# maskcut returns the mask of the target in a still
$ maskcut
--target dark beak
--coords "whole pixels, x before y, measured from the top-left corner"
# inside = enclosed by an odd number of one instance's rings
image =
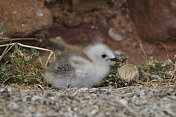
[[[116,58],[110,58],[109,60],[118,62],[122,62],[122,60],[119,60],[121,59],[114,57]]]

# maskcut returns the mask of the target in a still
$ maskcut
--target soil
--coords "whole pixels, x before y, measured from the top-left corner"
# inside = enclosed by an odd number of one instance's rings
[[[78,47],[83,47],[91,43],[97,42],[101,42],[105,43],[110,46],[114,50],[118,50],[122,51],[123,55],[128,58],[128,62],[133,64],[140,65],[145,61],[152,58],[156,58],[159,60],[164,61],[169,58],[174,58],[176,48],[175,43],[162,43],[158,42],[154,43],[149,43],[141,40],[138,37],[135,30],[135,26],[132,17],[130,17],[130,13],[128,7],[127,0],[117,0],[109,1],[111,0],[106,0],[103,2],[98,2],[99,5],[96,7],[94,6],[90,7],[92,3],[88,2],[89,5],[85,6],[78,6],[81,8],[71,8],[68,3],[68,1],[64,1],[53,4],[52,3],[48,4],[48,7],[52,12],[54,16],[54,23],[48,34],[48,38],[58,37],[62,37],[64,41],[71,45],[75,45]],[[116,35],[117,34],[123,37],[123,41],[116,41],[111,38],[108,34],[108,29],[113,29]]]

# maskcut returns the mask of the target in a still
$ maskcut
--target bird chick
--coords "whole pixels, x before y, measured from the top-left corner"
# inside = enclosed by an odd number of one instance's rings
[[[67,86],[76,87],[89,87],[99,83],[106,75],[109,71],[110,69],[110,65],[111,61],[120,61],[119,59],[115,57],[113,53],[106,45],[102,44],[99,43],[99,44],[92,45],[87,47],[82,51],[77,51],[64,54],[56,59],[56,60],[49,68],[45,73],[44,78],[47,83],[51,84],[56,88],[69,87]]]

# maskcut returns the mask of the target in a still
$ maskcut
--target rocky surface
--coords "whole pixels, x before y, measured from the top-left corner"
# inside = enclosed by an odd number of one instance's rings
[[[41,44],[41,47],[48,48],[52,49],[52,50],[60,48],[57,44],[49,43],[47,39],[60,37],[67,43],[78,47],[82,47],[95,42],[103,42],[109,46],[110,46],[112,50],[117,50],[123,52],[123,54],[119,54],[119,56],[125,56],[128,60],[129,63],[138,65],[143,63],[150,58],[156,58],[161,61],[163,61],[169,58],[172,59],[175,54],[176,48],[175,43],[172,42],[168,43],[168,41],[163,43],[159,42],[155,43],[149,43],[142,40],[148,40],[150,41],[155,40],[160,41],[164,41],[166,36],[168,36],[169,40],[174,40],[174,27],[175,27],[172,14],[161,17],[164,13],[160,13],[160,9],[156,9],[159,7],[163,8],[169,13],[174,13],[174,4],[170,5],[171,7],[168,11],[166,7],[169,3],[174,3],[174,0],[169,1],[167,5],[164,6],[165,1],[159,2],[163,5],[155,5],[151,7],[149,13],[145,14],[146,10],[146,7],[141,8],[143,4],[142,3],[143,1],[131,3],[126,0],[96,0],[96,2],[93,0],[30,0],[32,1],[24,0],[5,0],[7,1],[0,0],[1,4],[0,5],[0,24],[3,24],[7,30],[9,37],[30,37],[47,38],[44,43]],[[136,33],[135,26],[131,17],[130,18],[129,5],[131,10],[133,5],[135,11],[135,4],[141,4],[138,9],[136,15],[148,15],[145,17],[150,17],[151,20],[147,21],[146,25],[142,21],[146,20],[144,16],[135,16],[140,20],[136,22],[136,26],[138,27],[137,32],[140,32],[140,35],[143,35],[145,39],[141,36],[139,37]],[[44,13],[43,16],[35,16],[40,12]],[[45,30],[52,24],[51,28],[46,32]],[[40,46],[34,42],[30,45]],[[157,13],[161,14],[161,16],[154,14],[154,10]],[[162,31],[162,36],[156,31]],[[172,19],[168,21],[166,17],[171,18]],[[153,25],[152,31],[147,27],[152,27]],[[157,22],[152,20],[162,20]],[[142,24],[137,26],[137,23],[142,23]],[[163,32],[168,29],[168,33]],[[158,0],[155,0],[154,3],[157,3]],[[141,14],[138,14],[138,11],[141,11]],[[34,10],[30,11],[31,7]],[[156,24],[151,24],[151,21]],[[171,22],[174,25],[170,26]],[[24,44],[31,44],[29,42]],[[163,23],[159,26],[159,23]],[[147,29],[146,32],[142,33]],[[147,28],[141,27],[143,26]],[[149,36],[149,38],[145,37]],[[165,24],[164,19],[166,22]]]
[[[176,41],[176,14],[175,16],[176,8],[176,1],[174,0],[165,1],[157,0],[140,1],[136,0],[128,0],[128,2],[131,14],[133,16],[136,26],[137,32],[141,39],[144,40],[152,42],[160,41],[165,42],[172,41]]]
[[[45,30],[51,26],[53,21],[51,12],[44,6],[44,1],[40,0],[4,0],[0,0],[0,24],[6,28],[9,35],[9,37],[25,37],[34,36],[35,34]]]
[[[103,1],[99,0],[93,1],[95,0],[73,0],[73,4],[71,5],[67,2],[66,1],[62,2],[57,2],[54,4],[49,4],[47,5],[49,9],[50,9],[52,13],[54,18],[54,22],[52,27],[49,31],[48,37],[55,37],[60,36],[67,42],[71,44],[78,45],[86,45],[95,42],[101,42],[108,43],[108,40],[115,41],[119,42],[117,41],[124,39],[124,40],[132,37],[133,35],[133,30],[134,28],[129,16],[129,12],[127,8],[127,4],[126,0],[114,0],[116,1],[105,0]],[[108,35],[108,31],[110,32]]]
[[[111,87],[101,88],[79,88],[81,89],[74,88],[68,89],[56,90],[49,88],[42,89],[32,90],[28,87],[29,88],[16,88],[8,87],[0,89],[0,113],[1,117],[23,117],[21,116],[30,117],[54,117],[61,116],[74,117],[85,116],[90,117],[94,116],[99,117],[111,116],[112,117],[125,117],[129,116],[136,117],[151,117],[149,116],[156,117],[174,117],[176,114],[176,93],[175,89],[171,88],[167,89],[163,89],[155,87],[146,87],[141,85],[139,86],[134,86],[115,89]]]
[[[157,43],[149,43],[140,39],[136,32],[135,26],[131,17],[130,18],[129,5],[127,0],[106,0],[99,2],[96,2],[100,4],[95,8],[93,0],[83,1],[85,0],[75,0],[76,4],[72,5],[80,6],[82,8],[72,9],[67,1],[56,2],[53,0],[53,3],[47,4],[47,6],[51,11],[53,15],[54,21],[53,26],[49,30],[47,37],[50,38],[61,37],[67,43],[78,46],[85,46],[91,43],[98,42],[103,42],[109,46],[112,50],[116,50],[124,52],[120,56],[122,55],[128,58],[128,62],[132,64],[136,64],[138,65],[143,63],[150,58],[156,58],[161,61],[168,59],[167,55],[172,59],[175,54],[176,47],[174,43],[165,43],[163,44],[159,42]],[[81,6],[82,2],[87,3],[83,6]],[[143,29],[138,29],[141,30]]]

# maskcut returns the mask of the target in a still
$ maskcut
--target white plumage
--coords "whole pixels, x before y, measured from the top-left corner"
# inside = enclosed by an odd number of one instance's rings
[[[44,78],[47,83],[51,84],[56,88],[60,88],[69,86],[74,87],[89,87],[99,83],[106,75],[109,72],[110,68],[110,61],[114,61],[115,60],[119,61],[119,59],[115,58],[115,57],[112,51],[106,46],[102,44],[97,44],[90,46],[86,47],[83,51],[78,51],[67,53],[57,58],[56,60],[46,72]]]

